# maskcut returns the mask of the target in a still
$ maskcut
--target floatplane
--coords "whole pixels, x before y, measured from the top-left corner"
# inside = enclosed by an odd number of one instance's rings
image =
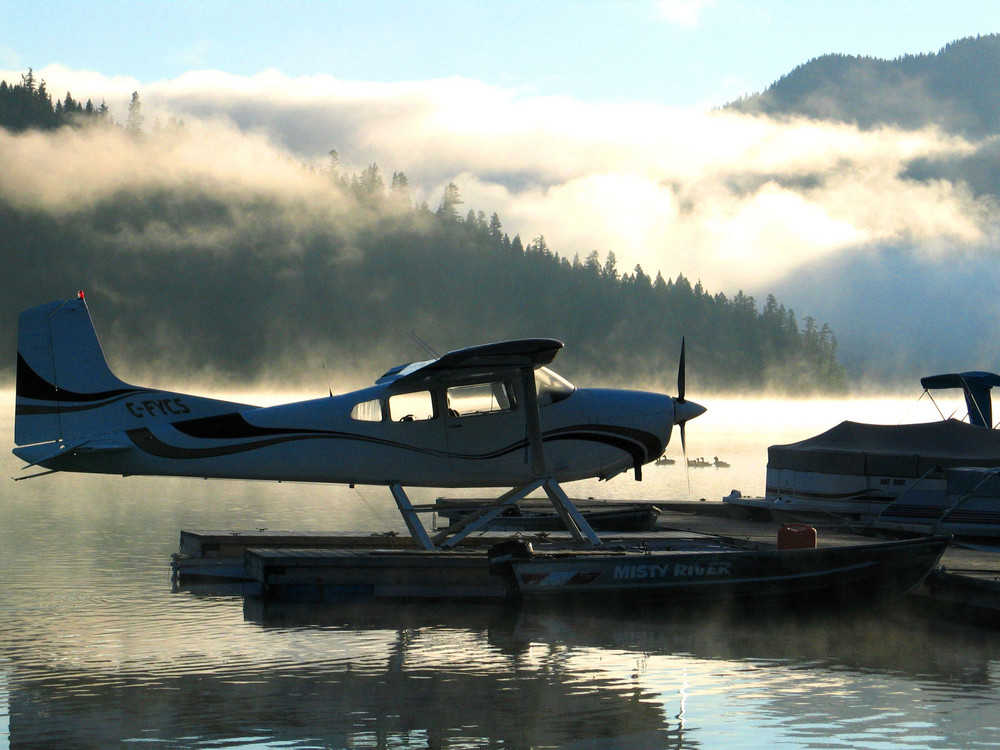
[[[577,596],[661,602],[723,599],[856,602],[897,598],[922,581],[943,552],[948,537],[854,546],[756,552],[720,541],[666,539],[655,551],[643,540],[637,549],[604,549],[601,540],[560,483],[589,478],[608,479],[631,468],[640,480],[642,466],[662,455],[676,425],[683,445],[685,424],[706,410],[685,398],[684,344],[682,338],[677,396],[627,390],[577,388],[548,368],[564,344],[549,338],[520,339],[458,349],[433,359],[393,367],[366,389],[309,400],[265,407],[131,385],[114,376],[106,361],[82,292],[74,299],[53,302],[21,312],[19,319],[14,453],[30,467],[43,468],[24,479],[59,471],[378,485],[388,486],[418,550],[396,555],[401,566],[409,556],[450,549],[536,490],[542,489],[576,542],[572,549],[536,552],[523,538],[499,542],[488,551],[489,570],[507,579],[504,596],[558,600]],[[423,509],[411,503],[403,487],[509,487],[495,500],[432,536],[418,518]],[[399,596],[398,586],[369,569],[371,595]],[[352,567],[328,584],[336,591],[357,588]]]
[[[564,482],[592,478],[608,479],[631,468],[640,480],[642,466],[662,455],[675,425],[684,439],[684,425],[706,409],[685,398],[684,347],[682,339],[677,396],[629,390],[577,388],[548,367],[564,344],[552,338],[519,339],[463,348],[433,359],[392,367],[368,388],[340,395],[265,407],[131,385],[114,376],[106,361],[82,291],[74,299],[52,302],[22,312],[19,318],[14,453],[31,467],[45,468],[22,479],[56,471],[312,482],[388,486],[413,539],[424,550],[447,549],[481,528],[535,490],[542,489],[575,539],[596,547],[602,542],[560,485]],[[405,491],[405,487],[503,487],[510,488],[491,503],[431,537]]]

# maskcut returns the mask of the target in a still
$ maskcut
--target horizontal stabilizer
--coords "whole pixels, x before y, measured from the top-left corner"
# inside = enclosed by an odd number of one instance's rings
[[[23,469],[39,465],[63,455],[74,453],[108,453],[119,452],[130,449],[133,445],[123,439],[116,439],[110,436],[101,436],[82,440],[74,444],[70,444],[62,442],[53,442],[13,448],[13,453],[23,460],[29,463]]]

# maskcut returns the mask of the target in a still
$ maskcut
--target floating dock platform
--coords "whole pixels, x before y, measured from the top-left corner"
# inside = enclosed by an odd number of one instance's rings
[[[273,600],[324,601],[351,596],[485,600],[500,601],[509,595],[505,579],[490,574],[486,551],[494,544],[512,538],[511,533],[489,532],[465,538],[457,550],[420,551],[406,534],[378,534],[257,529],[237,530],[181,531],[180,554],[174,556],[174,581],[182,588],[205,582],[239,584],[238,592]],[[907,598],[906,604],[919,616],[962,622],[995,629],[1000,628],[1000,550],[954,542],[946,551],[938,568]],[[752,549],[775,547],[779,523],[730,518],[721,502],[654,503],[661,511],[655,532],[603,532],[605,545],[646,543],[651,549],[668,545],[681,536],[712,536]],[[864,544],[872,541],[871,537],[825,531],[819,535],[819,546]],[[572,536],[561,531],[514,535],[523,540],[572,545]]]
[[[282,601],[328,601],[352,597],[431,599],[502,600],[509,597],[508,586],[504,579],[490,574],[486,550],[454,550],[450,551],[339,549],[247,549],[244,564],[248,577],[259,583],[264,598]]]
[[[241,592],[278,600],[306,600],[325,601],[346,596],[368,596],[401,598],[480,599],[502,599],[511,596],[505,580],[490,573],[487,552],[494,544],[515,538],[567,549],[576,545],[569,532],[540,532],[533,534],[494,532],[467,538],[457,550],[419,550],[412,539],[404,535],[374,535],[338,532],[298,532],[287,530],[254,530],[246,531],[181,531],[180,553],[173,557],[174,580],[180,586],[207,584],[241,584]],[[645,544],[650,549],[662,548],[690,535],[685,532],[667,531],[606,533],[603,538],[608,546]]]

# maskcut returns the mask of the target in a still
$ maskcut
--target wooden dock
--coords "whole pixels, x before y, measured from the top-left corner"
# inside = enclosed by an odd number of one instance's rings
[[[245,568],[249,577],[260,583],[265,598],[284,601],[326,601],[355,597],[431,599],[502,600],[509,596],[506,580],[490,574],[485,549],[441,551],[349,549],[283,549],[248,549],[245,556]]]
[[[415,549],[413,539],[404,534],[389,533],[379,534],[356,532],[304,531],[257,529],[253,530],[218,530],[180,531],[180,556],[196,559],[243,558],[246,549],[254,547],[272,548],[279,547],[307,547],[313,549],[347,548],[356,549]]]
[[[323,601],[348,596],[500,600],[508,595],[506,581],[489,573],[486,550],[495,543],[511,538],[509,533],[491,532],[467,538],[456,551],[419,551],[407,535],[255,529],[235,530],[181,531],[180,554],[174,556],[175,579],[181,585],[203,581],[250,582],[245,593],[259,593],[267,599]],[[939,566],[918,589],[909,595],[907,604],[917,615],[957,621],[1000,629],[1000,553],[997,549],[957,543],[950,545]],[[646,542],[653,550],[680,536],[704,535],[732,540],[754,550],[775,546],[779,524],[772,521],[754,521],[730,518],[723,503],[655,503],[661,510],[656,532],[602,533],[605,544]],[[819,546],[871,543],[872,537],[823,530],[818,539]],[[518,535],[522,539],[571,544],[571,536],[560,531]]]
[[[575,545],[569,532],[538,532],[531,534],[492,532],[465,539],[459,549],[435,551],[419,550],[413,540],[405,535],[256,529],[252,530],[185,530],[180,535],[180,553],[173,556],[174,579],[178,584],[207,583],[256,583],[260,592],[269,597],[299,597],[293,588],[302,586],[302,596],[322,594],[325,599],[336,595],[337,586],[343,586],[343,593],[364,593],[366,573],[371,580],[369,594],[400,596],[452,598],[493,598],[506,595],[506,588],[488,571],[487,552],[492,545],[515,537],[549,545]],[[642,542],[655,550],[689,533],[663,530],[655,532],[625,532],[603,535],[608,544],[620,543],[635,546]],[[388,572],[395,568],[394,578]]]

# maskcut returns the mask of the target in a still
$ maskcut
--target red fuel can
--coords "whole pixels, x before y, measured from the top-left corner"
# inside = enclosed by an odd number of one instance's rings
[[[815,528],[804,524],[784,524],[778,528],[777,543],[778,550],[817,548],[817,532]]]

